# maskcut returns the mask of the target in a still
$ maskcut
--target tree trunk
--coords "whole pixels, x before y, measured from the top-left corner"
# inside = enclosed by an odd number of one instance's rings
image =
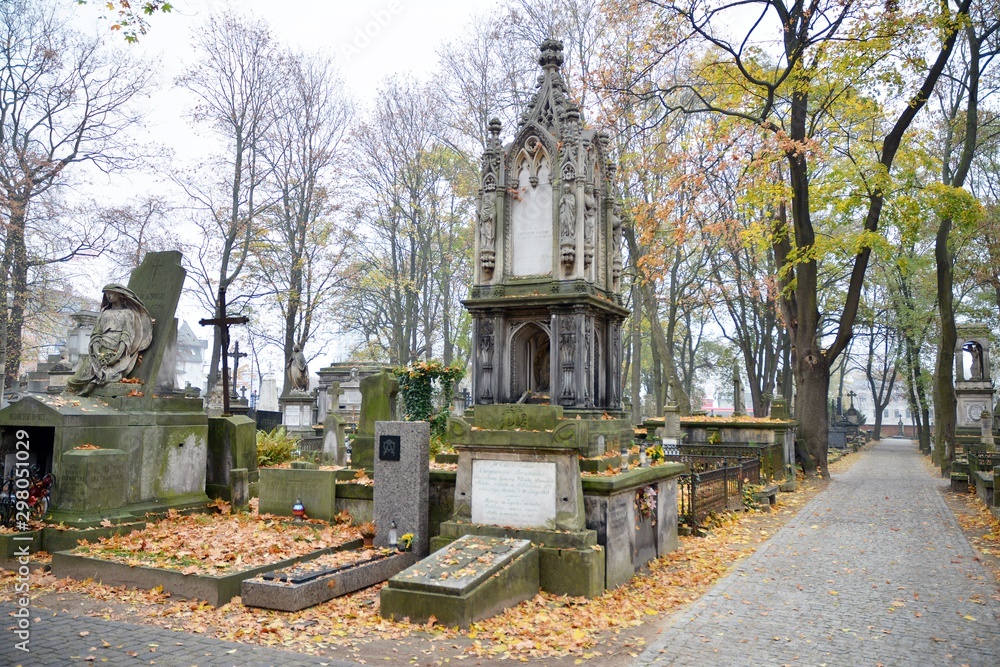
[[[4,263],[10,273],[6,292],[3,296],[9,300],[9,307],[6,334],[7,345],[5,359],[5,386],[14,388],[18,379],[22,362],[25,302],[28,297],[27,288],[28,261],[25,242],[25,229],[28,198],[19,194],[8,203],[10,215],[6,233],[6,243]]]
[[[655,293],[650,285],[643,285],[641,288],[650,325],[652,344],[661,361],[666,374],[666,382],[668,386],[672,384],[674,400],[678,403],[681,415],[690,414],[691,410],[690,397],[679,378],[672,354],[671,347],[658,318],[658,311]],[[657,393],[657,401],[662,400],[661,389]],[[657,408],[662,406],[657,404]]]
[[[935,254],[937,269],[937,294],[941,326],[934,382],[935,431],[933,461],[939,465],[943,476],[949,474],[954,456],[957,401],[954,386],[954,357],[957,340],[953,304],[953,268],[948,243],[952,222],[950,218],[941,219],[936,239]]]
[[[642,424],[644,420],[641,402],[641,373],[642,357],[641,353],[643,343],[641,333],[642,299],[637,283],[633,282],[631,290],[633,307],[631,341],[631,382],[632,404],[632,422],[637,425]]]
[[[805,454],[802,460],[803,470],[807,475],[814,475],[818,472],[825,477],[829,475],[827,464],[829,410],[827,399],[830,376],[829,367],[824,356],[811,350],[807,350],[806,354],[796,355],[794,362],[797,389],[796,402],[796,416],[799,421],[798,438],[804,451],[800,451],[800,455]]]

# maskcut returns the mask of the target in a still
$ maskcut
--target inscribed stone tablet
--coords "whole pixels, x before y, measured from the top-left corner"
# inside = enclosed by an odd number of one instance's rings
[[[549,182],[549,167],[544,160],[538,172],[538,185],[533,187],[530,183],[530,169],[525,161],[519,176],[519,198],[512,201],[511,224],[512,246],[511,269],[514,276],[547,275],[552,272],[552,237],[553,231],[552,186]]]
[[[552,462],[530,462],[478,459],[473,461],[472,490],[472,522],[479,523],[524,528],[544,528],[553,526],[556,516],[556,464]]]
[[[299,426],[301,422],[301,417],[300,406],[296,405],[287,405],[285,408],[285,415],[284,424],[287,426]]]

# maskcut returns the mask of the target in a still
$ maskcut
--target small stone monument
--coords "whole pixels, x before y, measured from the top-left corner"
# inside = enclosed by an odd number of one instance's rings
[[[336,465],[347,466],[346,433],[346,421],[336,408],[341,391],[338,382],[334,382],[328,384],[323,392],[327,405],[327,409],[323,418],[323,443],[322,448],[324,459],[333,461]]]
[[[734,389],[733,402],[734,407],[733,412],[733,416],[746,416],[746,411],[743,388],[740,376],[740,370],[738,362],[734,359],[733,366],[733,374],[732,376]]]
[[[364,378],[360,383],[362,398],[357,430],[352,446],[351,467],[357,469],[372,469],[374,459],[375,427],[377,421],[393,421],[395,417],[395,405],[399,387],[398,381],[389,369],[384,369],[380,372]]]
[[[279,411],[278,395],[276,379],[273,375],[266,375],[262,380],[257,405],[255,406],[258,411],[276,412]]]
[[[422,557],[428,554],[429,451],[430,431],[428,422],[408,422],[393,421],[375,423],[376,450],[374,460],[374,476],[377,481],[373,493],[373,520],[377,528],[375,546],[385,547],[390,545],[390,528],[395,525],[396,537],[409,533],[415,535],[411,548],[417,556]]]
[[[282,423],[289,434],[293,434],[303,438],[311,438],[316,434],[313,428],[316,405],[316,396],[309,393],[309,375],[308,366],[301,347],[297,343],[293,348],[293,353],[286,362],[285,386],[283,394],[278,400],[282,417]]]
[[[990,368],[989,328],[983,325],[968,324],[957,326],[957,340],[955,358],[955,390],[957,401],[957,429],[974,429],[979,436],[981,414],[992,407],[994,402]],[[965,364],[969,361],[969,371],[967,377]]]

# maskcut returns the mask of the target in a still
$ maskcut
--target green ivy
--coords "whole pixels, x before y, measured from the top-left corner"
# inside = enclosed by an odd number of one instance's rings
[[[437,361],[417,362],[405,367],[397,367],[392,370],[398,380],[403,403],[403,419],[409,421],[426,421],[430,422],[432,443],[440,447],[445,438],[447,422],[456,383],[464,376],[465,369],[457,366],[447,366]],[[442,408],[434,410],[434,383],[437,382],[442,400]]]

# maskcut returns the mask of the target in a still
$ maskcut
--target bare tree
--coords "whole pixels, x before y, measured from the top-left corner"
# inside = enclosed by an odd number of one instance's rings
[[[289,359],[296,344],[305,349],[305,344],[322,323],[332,324],[333,310],[331,303],[343,281],[340,267],[351,235],[333,222],[341,207],[339,166],[344,160],[343,142],[352,114],[351,106],[329,59],[317,56],[298,55],[288,58],[288,86],[277,102],[276,120],[269,133],[264,153],[277,199],[261,218],[263,237],[254,243],[255,262],[284,323],[282,340],[283,359]]]
[[[432,358],[439,350],[449,355],[463,330],[459,323],[464,316],[453,291],[441,289],[444,280],[452,284],[468,284],[471,249],[472,191],[468,183],[468,162],[440,141],[441,121],[438,108],[426,88],[409,79],[392,79],[380,91],[371,117],[359,126],[354,136],[359,202],[356,207],[359,241],[354,249],[360,258],[353,266],[354,276],[344,311],[349,327],[360,335],[370,355],[396,363]]]
[[[276,99],[287,78],[280,52],[266,24],[257,20],[227,15],[212,17],[193,39],[197,60],[177,82],[197,95],[198,103],[191,114],[194,120],[211,128],[224,146],[224,150],[180,182],[197,212],[195,222],[200,226],[204,241],[190,267],[199,282],[198,297],[205,306],[221,316],[218,294],[227,290],[241,274],[246,263],[258,216],[273,202],[263,194],[269,166],[262,156],[265,139],[276,120]],[[216,327],[208,380],[208,392],[213,389],[218,379],[221,333]],[[230,303],[238,303],[238,299],[230,297]]]
[[[107,228],[113,241],[104,254],[111,259],[110,278],[114,281],[127,282],[132,271],[138,267],[146,253],[174,249],[181,245],[178,235],[168,227],[167,215],[172,212],[172,207],[164,197],[157,195],[147,195],[134,203],[111,206],[90,206],[87,214],[89,218]]]
[[[65,180],[68,166],[86,162],[108,172],[122,168],[138,155],[129,152],[128,128],[139,118],[127,107],[149,81],[150,69],[121,53],[109,53],[96,37],[72,31],[50,2],[11,0],[0,4],[0,218],[3,224],[4,250],[0,268],[0,292],[5,300],[3,348],[0,352],[0,361],[7,384],[17,377],[22,358],[22,338],[31,267],[68,259],[82,252],[95,252],[103,241],[93,228],[58,244],[33,245],[31,224],[37,203]]]

